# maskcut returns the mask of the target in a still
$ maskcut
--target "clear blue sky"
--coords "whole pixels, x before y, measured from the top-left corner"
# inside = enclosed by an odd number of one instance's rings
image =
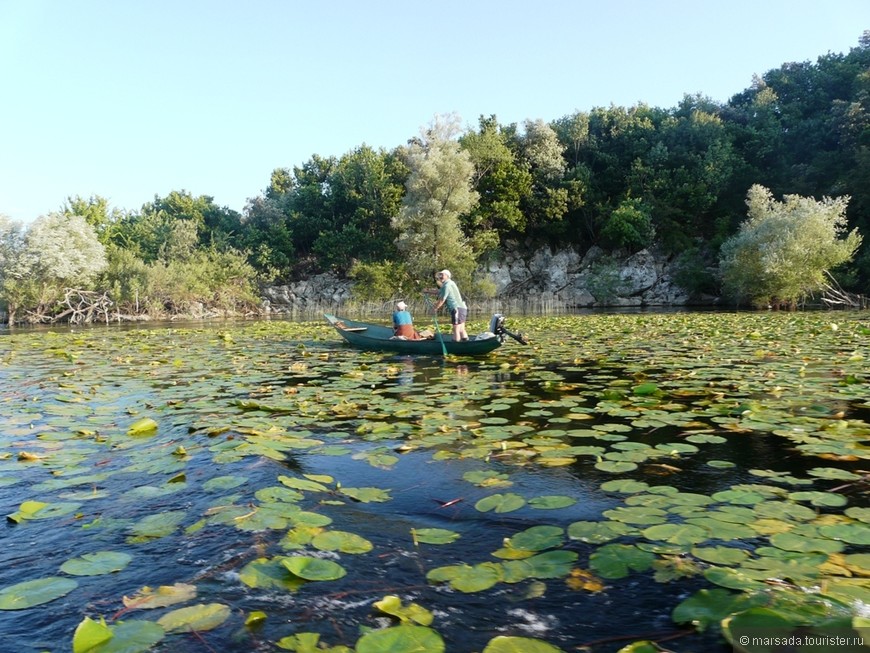
[[[457,113],[469,127],[482,115],[495,114],[502,124],[538,119],[550,120],[596,107],[646,105],[672,109],[686,93],[700,93],[722,103],[751,84],[752,77],[789,62],[812,61],[829,52],[846,54],[870,25],[870,0],[439,0],[0,0],[0,212],[24,223],[61,207],[68,196],[102,195],[115,207],[132,210],[175,189],[213,196],[217,204],[242,211],[248,198],[262,194],[274,168],[301,165],[314,154],[339,156],[363,144],[391,149],[413,137],[438,114]]]

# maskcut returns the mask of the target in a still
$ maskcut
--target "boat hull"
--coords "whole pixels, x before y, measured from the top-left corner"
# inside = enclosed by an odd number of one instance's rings
[[[442,334],[440,340],[437,334],[434,339],[408,340],[393,338],[393,330],[386,326],[350,320],[327,314],[325,317],[347,343],[357,348],[370,351],[378,351],[435,356],[442,356],[446,348],[447,354],[461,356],[478,356],[488,354],[502,345],[502,339],[496,336],[476,339],[473,335],[468,341],[454,342],[451,335]]]

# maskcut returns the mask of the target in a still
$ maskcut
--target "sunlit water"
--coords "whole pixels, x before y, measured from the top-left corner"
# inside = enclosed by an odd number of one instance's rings
[[[731,404],[711,410],[698,384],[657,401],[661,412],[699,412],[691,422],[631,426],[654,402],[631,397],[631,386],[655,380],[666,392],[669,380],[697,373],[685,363],[700,352],[673,342],[649,342],[648,353],[639,354],[637,317],[625,317],[626,343],[615,330],[592,349],[582,332],[590,325],[578,317],[568,326],[537,318],[525,321],[535,345],[526,349],[510,341],[485,360],[445,360],[360,353],[343,345],[322,325],[262,324],[12,334],[0,337],[0,446],[0,508],[12,516],[26,500],[80,504],[68,515],[6,523],[2,535],[0,589],[29,580],[66,575],[58,569],[68,560],[97,551],[122,551],[133,555],[130,564],[117,573],[76,577],[79,586],[63,597],[27,609],[0,611],[1,652],[70,651],[73,633],[83,618],[153,619],[180,606],[125,612],[122,598],[149,587],[187,583],[197,587],[196,603],[222,603],[233,610],[228,621],[208,632],[167,635],[154,651],[273,651],[277,640],[299,632],[318,632],[324,644],[353,646],[364,630],[392,623],[371,605],[390,593],[430,610],[448,651],[482,651],[497,634],[541,639],[565,650],[615,651],[634,640],[654,639],[676,652],[729,651],[717,632],[696,633],[671,621],[673,607],[709,582],[698,576],[657,583],[649,570],[604,582],[602,591],[575,590],[561,577],[496,584],[488,590],[466,593],[427,581],[426,573],[441,566],[490,562],[506,539],[540,523],[565,528],[578,521],[600,521],[604,512],[623,505],[625,495],[601,490],[601,484],[625,477],[707,496],[742,483],[765,483],[749,470],[771,470],[802,478],[815,467],[863,468],[854,461],[832,462],[801,454],[765,428],[723,429],[710,416],[739,417],[743,405],[763,394],[742,368],[767,364],[764,356],[751,360],[761,344],[749,343],[742,358],[714,364],[733,373],[713,372],[703,384],[733,395]],[[298,506],[331,519],[328,528],[361,535],[374,545],[370,553],[358,554],[286,549],[281,543],[287,529],[246,530],[208,520],[214,506],[256,506],[258,489],[280,486],[279,476],[318,479],[333,488],[377,488],[390,493],[387,502],[352,501],[339,493],[305,492]],[[472,432],[482,426],[494,441],[493,430],[521,428],[504,442],[531,440],[522,450],[559,440],[573,446],[602,444],[565,431],[597,428],[652,447],[682,441],[685,434],[708,430],[726,438],[722,444],[699,446],[696,452],[645,461],[633,470],[615,473],[598,469],[596,455],[577,455],[573,462],[549,465],[506,444],[485,452]],[[307,583],[297,590],[249,587],[239,572],[254,559],[302,553],[329,557],[348,570],[340,580]],[[819,406],[861,423],[868,416],[866,376],[839,398],[826,386],[800,388],[799,407]],[[475,503],[495,493],[570,497],[575,503],[555,510],[525,506],[509,512],[481,512]],[[234,449],[249,435],[272,427],[303,443],[272,455]],[[135,525],[149,515],[183,512],[178,526],[163,536],[134,540]],[[460,539],[448,545],[414,544],[412,529],[455,530]],[[560,548],[577,553],[576,567],[586,569],[597,546],[566,537]],[[156,435],[127,436],[129,425],[144,416],[158,421]],[[504,474],[504,485],[469,482],[468,472]],[[206,484],[217,477],[241,477],[245,482],[228,490]],[[245,628],[245,617],[258,609],[268,616],[262,626]],[[619,407],[614,389],[626,390],[631,405]],[[866,495],[856,494],[849,505],[866,505]]]

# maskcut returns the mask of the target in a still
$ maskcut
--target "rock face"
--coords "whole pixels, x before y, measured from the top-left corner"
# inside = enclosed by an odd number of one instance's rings
[[[320,309],[324,307],[339,307],[351,298],[352,281],[339,278],[331,274],[322,274],[287,285],[266,287],[261,290],[263,300],[262,305],[264,312],[290,313],[305,312],[315,308]]]
[[[684,306],[690,303],[691,296],[673,281],[675,271],[673,258],[654,250],[646,250],[621,256],[608,255],[598,247],[593,247],[583,255],[571,248],[556,249],[544,248],[536,250],[531,256],[509,253],[481,269],[496,285],[496,300],[530,304],[539,304],[561,309],[612,307]],[[327,274],[283,286],[271,287],[263,289],[264,307],[268,311],[291,313],[309,308],[328,306],[339,307],[351,298],[352,282]],[[716,304],[715,298],[709,298],[701,303]]]

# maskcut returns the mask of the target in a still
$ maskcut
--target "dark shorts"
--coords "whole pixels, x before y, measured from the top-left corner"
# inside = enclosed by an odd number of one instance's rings
[[[451,311],[451,324],[456,325],[465,324],[467,317],[467,308],[456,308]]]

